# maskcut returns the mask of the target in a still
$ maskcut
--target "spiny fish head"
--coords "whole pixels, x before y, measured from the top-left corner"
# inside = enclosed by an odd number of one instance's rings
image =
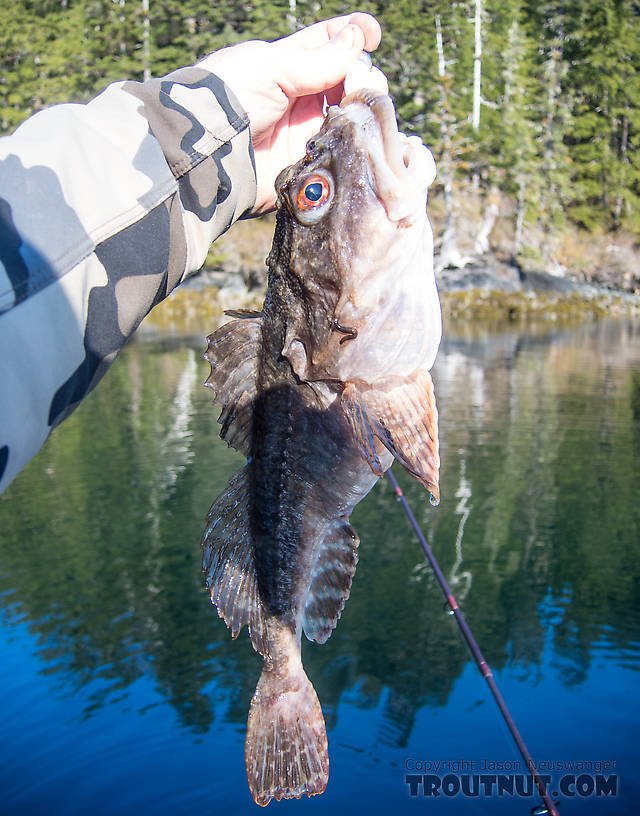
[[[328,109],[321,131],[308,142],[305,158],[282,172],[277,180],[280,231],[276,231],[270,263],[293,295],[287,302],[296,302],[287,324],[283,353],[301,379],[373,380],[387,375],[409,373],[418,367],[431,368],[441,334],[440,310],[433,274],[433,241],[426,210],[428,188],[436,174],[432,155],[419,139],[399,133],[391,97],[374,90],[358,90]]]
[[[320,132],[308,142],[305,157],[296,164],[284,170],[276,180],[276,188],[283,202],[296,220],[305,225],[317,224],[337,213],[344,219],[345,211],[364,206],[372,207],[375,213],[368,213],[368,218],[384,218],[397,228],[406,228],[409,222],[422,220],[426,207],[427,191],[435,176],[435,163],[430,152],[417,136],[409,137],[398,131],[393,103],[389,96],[374,90],[361,89],[346,97],[339,106],[329,106]]]

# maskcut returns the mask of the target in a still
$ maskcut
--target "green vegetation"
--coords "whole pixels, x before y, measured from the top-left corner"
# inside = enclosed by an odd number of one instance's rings
[[[552,239],[569,220],[588,229],[640,231],[640,160],[637,149],[640,132],[640,4],[635,0],[499,0],[473,0],[453,3],[440,0],[366,0],[359,7],[378,16],[385,34],[375,62],[387,73],[402,127],[423,137],[432,146],[440,168],[440,184],[469,182],[489,196],[498,191],[514,199],[514,256],[518,253],[525,229],[532,228]],[[42,107],[62,101],[85,101],[113,80],[163,74],[214,49],[248,38],[273,39],[320,18],[352,10],[352,6],[333,0],[320,3],[303,0],[258,0],[218,4],[196,0],[35,0],[17,0],[0,8],[0,28],[3,32],[0,69],[0,132],[10,132],[25,118]]]

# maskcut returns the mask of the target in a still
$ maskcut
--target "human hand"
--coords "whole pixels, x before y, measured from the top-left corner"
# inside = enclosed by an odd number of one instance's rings
[[[221,78],[233,91],[248,114],[256,162],[257,196],[252,213],[256,215],[272,209],[275,203],[274,183],[279,171],[303,157],[306,143],[319,129],[323,121],[323,103],[338,104],[344,95],[344,78],[363,50],[373,51],[381,40],[381,29],[376,19],[365,13],[357,12],[317,23],[275,42],[251,41],[215,52],[204,59],[200,64]]]

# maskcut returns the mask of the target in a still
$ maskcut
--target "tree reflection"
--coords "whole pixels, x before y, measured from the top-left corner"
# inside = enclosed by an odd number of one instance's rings
[[[397,477],[456,593],[490,664],[497,670],[511,662],[525,675],[539,671],[548,631],[553,631],[554,669],[566,684],[580,684],[587,676],[596,643],[621,650],[635,639],[638,624],[640,452],[640,331],[633,324],[603,324],[549,337],[511,330],[481,338],[451,332],[439,355],[435,376],[441,416],[442,502],[434,511],[423,489],[401,471]],[[244,632],[234,643],[208,600],[200,572],[199,542],[206,510],[237,466],[240,458],[218,439],[217,413],[201,384],[207,367],[198,363],[198,349],[131,345],[87,403],[53,435],[38,457],[0,499],[0,600],[7,623],[25,621],[40,643],[39,656],[66,687],[90,689],[88,714],[121,694],[141,676],[153,676],[157,691],[174,706],[182,723],[198,732],[209,729],[215,716],[244,723],[259,664]],[[360,564],[342,619],[327,645],[305,644],[304,659],[332,728],[343,700],[365,709],[382,706],[381,743],[406,745],[420,707],[444,705],[469,660],[389,484],[383,480],[353,515],[362,542]]]

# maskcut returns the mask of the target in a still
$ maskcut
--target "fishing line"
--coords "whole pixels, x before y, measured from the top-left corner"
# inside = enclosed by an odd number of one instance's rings
[[[398,483],[390,469],[385,472],[394,487],[395,492],[416,535],[465,641],[480,672],[486,681],[519,751],[544,803],[546,809],[538,808],[534,809],[537,816],[559,816],[556,806],[551,798],[523,739],[496,684],[491,668],[485,660],[460,608],[410,508]]]

